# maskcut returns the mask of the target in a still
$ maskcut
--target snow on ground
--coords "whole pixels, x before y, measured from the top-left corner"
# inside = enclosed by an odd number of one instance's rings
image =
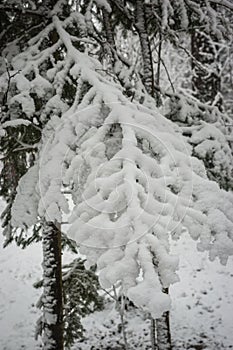
[[[172,286],[170,290],[173,301],[173,305],[171,319],[171,326],[174,339],[180,339],[183,343],[183,347],[180,345],[179,349],[191,349],[190,344],[198,345],[195,349],[202,349],[201,345],[202,343],[207,346],[202,348],[208,350],[214,350],[229,349],[233,348],[233,260],[231,257],[226,266],[222,266],[218,260],[210,262],[206,253],[201,253],[195,252],[196,242],[192,241],[186,234],[182,239],[174,245],[174,251],[180,255],[180,282]]]
[[[233,348],[233,259],[230,259],[226,267],[222,266],[218,261],[209,262],[206,254],[195,252],[196,243],[190,239],[187,234],[181,240],[173,244],[173,251],[180,254],[180,270],[179,275],[181,281],[170,288],[172,299],[171,326],[172,336],[174,343],[174,350],[191,349],[202,350],[220,350]],[[113,305],[109,304],[105,310],[87,317],[84,321],[87,339],[73,347],[72,350],[122,349],[123,340],[119,332],[120,326],[120,319]],[[130,309],[126,316],[128,340],[133,349],[150,349],[150,321],[146,320],[141,312]]]
[[[38,245],[33,245],[28,249],[23,250],[13,244],[4,249],[2,248],[3,238],[2,233],[0,233],[0,319],[0,350],[7,350],[36,349],[36,343],[34,339],[35,322],[39,316],[39,313],[35,306],[41,292],[33,288],[32,284],[40,278],[41,274],[41,263],[42,259],[41,252]]]
[[[212,263],[208,261],[206,254],[194,252],[195,243],[186,236],[174,245],[174,251],[179,253],[181,257],[180,264],[180,282],[171,287],[171,293],[173,301],[171,316],[171,329],[176,349],[191,349],[220,350],[233,348],[233,259],[230,259],[226,267],[222,266],[216,261]],[[41,292],[34,289],[32,284],[41,277],[41,263],[42,259],[40,244],[36,244],[23,251],[13,244],[5,249],[2,248],[3,237],[0,235],[0,339],[0,350],[30,350],[39,349],[39,343],[34,340],[35,323],[40,313],[35,306]],[[105,310],[88,316],[84,321],[86,329],[86,339],[76,344],[71,350],[109,349],[113,350],[122,349],[123,342],[121,333],[120,318],[112,303],[108,303]],[[149,322],[141,312],[131,308],[126,316],[128,339],[133,349],[150,349],[149,342]]]

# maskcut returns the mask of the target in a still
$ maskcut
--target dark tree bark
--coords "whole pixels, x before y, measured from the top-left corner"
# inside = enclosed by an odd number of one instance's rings
[[[206,103],[206,102],[210,103],[214,102],[221,89],[221,78],[217,66],[217,61],[216,52],[219,50],[216,44],[218,40],[215,34],[207,34],[203,32],[199,29],[195,29],[191,35],[191,40],[192,66],[193,73],[192,82],[192,87],[195,92],[196,96],[201,102]],[[221,111],[222,101],[221,97],[216,104]],[[211,4],[215,11],[217,11],[217,7],[215,4]],[[204,1],[200,3],[204,5]]]
[[[171,338],[170,323],[170,313],[171,312],[167,311],[159,318],[155,320],[156,328],[157,348],[155,349],[160,350],[171,350],[172,348]],[[155,255],[154,254],[153,261],[153,262],[155,270],[158,270],[158,261]],[[151,334],[152,346],[153,344],[155,335],[154,334],[153,327],[151,327]],[[167,294],[169,294],[169,288],[163,288],[163,292]],[[153,321],[151,325],[152,326],[153,325]],[[161,284],[163,283],[160,280]]]
[[[160,85],[160,77],[161,65],[162,59],[161,55],[162,51],[162,34],[160,28],[158,33],[159,37],[159,43],[157,59],[158,62],[157,63],[156,81],[156,86],[159,87]],[[156,104],[158,108],[161,104],[161,97],[159,92],[157,90],[156,93]]]
[[[216,62],[214,51],[213,44],[211,46],[210,40],[204,35],[200,32],[195,30],[191,38],[191,44],[192,55],[194,58],[192,61],[193,76],[192,81],[193,89],[195,92],[198,99],[203,102],[213,102],[217,94],[220,90],[220,78],[218,74],[212,70],[211,66],[213,66]]]
[[[172,348],[171,340],[170,325],[170,315],[169,311],[167,311],[158,319],[156,321],[157,342],[157,349],[160,350],[171,350]],[[167,287],[164,291],[168,294],[169,294],[169,291]]]
[[[59,226],[58,226],[51,222],[45,222],[43,226],[43,286],[44,290],[43,295],[43,350],[64,350],[63,343],[63,300],[62,285],[61,240],[61,232]]]
[[[106,37],[107,42],[112,46],[112,48],[116,49],[115,45],[115,41],[114,36],[113,29],[111,25],[109,13],[105,10],[103,10],[103,21],[104,29]]]
[[[151,341],[151,349],[153,350],[157,350],[156,334],[156,323],[155,319],[151,317],[150,337]]]
[[[147,23],[145,13],[145,7],[144,1],[140,0],[136,0],[136,4],[135,27],[137,31],[139,36],[142,56],[143,62],[143,79],[142,79],[145,87],[148,93],[153,97],[154,97],[155,93],[154,84],[154,74],[152,56],[151,48],[149,40],[149,38],[147,30]]]

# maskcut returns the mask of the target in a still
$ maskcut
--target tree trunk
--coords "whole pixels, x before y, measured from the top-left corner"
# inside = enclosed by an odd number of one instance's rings
[[[43,226],[43,285],[44,289],[43,296],[43,350],[63,350],[63,308],[62,285],[61,252],[61,230],[53,222],[45,222]]]
[[[154,336],[155,338],[154,331],[154,323],[156,323],[157,349],[158,350],[171,350],[172,348],[171,340],[170,323],[170,315],[169,311],[167,311],[159,318],[154,322],[153,318],[152,320],[151,318],[151,340],[152,350],[155,342]],[[157,271],[158,267],[158,261],[155,255],[154,254],[153,261],[154,267]],[[167,294],[169,294],[169,288],[163,288],[163,292]]]
[[[151,340],[151,350],[157,350],[156,339],[156,333],[155,335],[156,329],[156,322],[154,318],[152,316],[151,318],[150,336]]]
[[[103,21],[104,29],[106,37],[107,42],[112,46],[112,48],[116,49],[115,45],[115,41],[114,36],[113,29],[111,25],[109,13],[105,10],[102,10],[103,16]]]
[[[157,349],[160,350],[171,350],[172,348],[171,342],[170,323],[169,311],[167,311],[158,319],[156,320],[157,338]]]
[[[137,31],[139,36],[142,56],[143,62],[143,79],[142,79],[145,87],[148,93],[153,97],[155,92],[154,85],[154,74],[152,57],[151,48],[148,35],[145,14],[144,1],[140,0],[136,0],[136,18],[135,27]]]
[[[197,98],[204,103],[208,102],[212,104],[215,100],[217,105],[221,110],[222,101],[221,97],[217,102],[216,98],[220,91],[221,85],[221,80],[220,75],[218,71],[216,53],[218,49],[215,43],[219,40],[213,35],[212,37],[208,36],[204,33],[199,30],[194,30],[191,36],[191,51],[193,59],[192,60],[192,68],[193,72],[192,81],[192,87],[195,92]]]

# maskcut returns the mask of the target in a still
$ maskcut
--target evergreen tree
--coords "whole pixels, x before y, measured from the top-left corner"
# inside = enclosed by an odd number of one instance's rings
[[[9,69],[1,77],[1,89],[8,92],[3,128],[14,127],[21,137],[22,127],[28,139],[20,140],[24,153],[24,169],[18,172],[11,203],[12,209],[7,211],[8,238],[12,239],[12,231],[18,242],[25,240],[26,229],[30,227],[36,228],[29,241],[38,236],[38,225],[41,225],[44,249],[44,349],[63,349],[63,334],[61,278],[61,230],[64,214],[71,211],[66,193],[72,194],[73,207],[69,235],[77,241],[81,252],[87,255],[86,266],[98,265],[100,284],[106,288],[120,284],[120,292],[146,311],[153,318],[158,318],[169,309],[170,299],[165,290],[176,280],[177,259],[169,254],[169,237],[179,237],[183,226],[187,228],[193,238],[200,240],[199,247],[210,251],[210,259],[219,256],[224,264],[232,251],[232,220],[229,212],[232,207],[232,195],[224,190],[230,187],[232,156],[227,141],[227,132],[222,114],[197,100],[174,93],[168,95],[171,107],[166,119],[155,106],[155,90],[161,99],[163,91],[154,81],[153,50],[151,44],[151,37],[167,38],[176,43],[178,30],[189,31],[190,12],[205,18],[204,27],[209,24],[204,7],[191,1],[164,2],[156,1],[97,1],[89,2],[78,1],[76,7],[60,0],[48,16],[45,29],[39,32],[25,44],[25,49],[11,59]],[[134,67],[118,43],[116,33],[118,29],[128,37],[136,32],[141,53],[139,63]],[[170,348],[169,333],[165,326],[167,334],[162,340],[158,332],[159,349]],[[33,144],[29,131],[31,127],[39,132],[38,138]],[[28,155],[32,153],[35,157],[30,164]],[[18,183],[17,196],[14,192]],[[210,149],[212,159],[208,160]],[[6,153],[11,146],[7,144]]]
[[[22,176],[27,170],[33,185],[35,162],[37,155],[37,148],[40,141],[42,129],[50,119],[50,115],[55,113],[59,116],[61,112],[68,108],[70,99],[72,99],[72,85],[69,80],[59,83],[60,66],[49,79],[47,73],[49,69],[53,69],[62,57],[61,47],[57,42],[57,37],[55,31],[49,29],[52,27],[50,13],[57,1],[46,1],[42,3],[19,4],[13,1],[10,5],[5,2],[0,10],[5,10],[9,18],[8,25],[3,22],[4,30],[1,39],[3,43],[2,48],[4,57],[1,80],[2,104],[2,128],[1,151],[3,155],[3,168],[1,174],[1,194],[7,202],[6,210],[2,214],[5,239],[5,245],[9,244],[13,239],[24,248],[33,241],[42,239],[44,256],[43,269],[44,273],[43,314],[42,324],[44,344],[44,349],[63,349],[63,308],[61,256],[62,237],[60,227],[54,223],[38,218],[33,224],[33,228],[31,233],[26,229],[31,225],[27,220],[28,213],[33,211],[37,217],[37,209],[33,200],[29,200],[28,205],[29,210],[24,216],[24,223],[20,229],[13,227],[11,217],[11,207],[15,199],[16,189]],[[18,191],[22,187],[28,194],[31,189],[30,184],[21,180]],[[64,15],[71,5],[64,4],[57,9]],[[44,13],[44,21],[38,25],[33,17],[41,18]],[[19,20],[23,13],[23,21]],[[62,101],[57,97],[62,95]],[[69,239],[65,241],[70,245]],[[66,317],[64,321],[69,322]],[[42,32],[43,27],[47,28]],[[17,26],[18,31],[14,31]],[[80,315],[75,315],[79,319]],[[72,319],[75,319],[74,313]]]
[[[218,256],[224,264],[228,255],[232,253],[232,223],[230,212],[232,205],[232,194],[220,189],[217,183],[209,180],[203,163],[192,155],[192,149],[182,134],[182,128],[169,121],[156,110],[130,101],[122,94],[121,89],[108,75],[99,74],[104,70],[99,62],[73,45],[74,38],[67,28],[73,24],[83,28],[82,16],[72,15],[62,22],[57,16],[53,16],[53,24],[63,48],[63,59],[69,62],[66,72],[77,88],[74,100],[70,108],[60,119],[52,118],[44,132],[38,160],[35,170],[37,196],[32,196],[38,209],[37,214],[29,210],[28,225],[39,216],[48,221],[62,223],[63,213],[69,213],[68,201],[64,192],[67,188],[71,192],[74,206],[70,223],[69,235],[77,241],[81,253],[87,256],[86,266],[90,267],[95,264],[100,271],[99,279],[102,286],[108,288],[120,282],[121,292],[137,305],[156,318],[169,309],[170,302],[169,297],[163,290],[176,280],[177,259],[169,254],[169,236],[179,237],[182,227],[186,227],[193,238],[200,240],[198,248],[209,250],[211,260]],[[13,208],[14,226],[21,226],[26,224],[19,212],[19,207],[24,213],[28,195],[23,191],[17,195]],[[31,176],[26,174],[21,181],[30,182]]]

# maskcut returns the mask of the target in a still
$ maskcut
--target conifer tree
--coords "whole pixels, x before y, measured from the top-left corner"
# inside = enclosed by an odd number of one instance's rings
[[[50,13],[57,1],[48,1],[41,4],[19,4],[13,1],[10,5],[5,3],[1,10],[5,10],[10,18],[1,36],[4,60],[2,67],[1,85],[2,99],[2,130],[1,149],[3,156],[3,168],[1,174],[1,194],[8,203],[6,209],[2,214],[5,239],[5,245],[9,244],[13,239],[24,248],[33,241],[42,239],[44,258],[43,266],[44,276],[43,280],[44,290],[42,301],[43,309],[43,316],[41,324],[45,349],[63,349],[63,300],[62,285],[61,252],[62,239],[60,226],[53,222],[47,222],[38,216],[30,234],[27,229],[31,224],[27,221],[28,213],[32,211],[37,216],[37,209],[33,200],[29,200],[27,212],[24,216],[23,223],[19,229],[13,226],[11,218],[11,208],[14,201],[18,183],[23,174],[28,171],[30,182],[20,181],[21,190],[29,193],[33,184],[38,146],[40,141],[42,129],[50,119],[50,115],[56,113],[58,117],[69,105],[72,94],[72,85],[69,80],[64,81],[59,77],[61,66],[52,70],[56,74],[48,77],[48,70],[55,67],[62,57],[61,48],[57,41],[56,32],[52,30]],[[64,16],[70,5],[65,4],[57,8]],[[34,16],[41,18],[44,14],[44,20],[39,26],[33,20]],[[18,33],[12,29],[19,27]],[[25,17],[20,21],[20,14]],[[65,241],[70,245],[69,239]],[[47,27],[42,32],[43,27]]]
[[[61,282],[60,257],[61,232],[59,228],[63,221],[64,213],[71,213],[69,235],[76,240],[81,252],[87,256],[86,266],[98,265],[100,284],[106,288],[118,285],[120,294],[127,297],[156,319],[169,310],[170,299],[164,289],[176,281],[177,258],[169,254],[169,237],[178,238],[184,226],[194,239],[199,239],[199,248],[209,250],[211,260],[218,256],[224,264],[233,250],[232,223],[230,212],[233,203],[232,194],[224,191],[229,187],[220,181],[229,181],[232,156],[229,150],[226,132],[221,115],[198,101],[175,94],[168,95],[172,104],[174,100],[179,107],[175,114],[170,113],[164,118],[155,106],[154,89],[162,95],[162,89],[154,84],[152,53],[149,37],[161,33],[174,41],[177,29],[189,30],[188,9],[182,0],[171,5],[170,1],[132,2],[96,0],[95,2],[76,2],[76,8],[60,0],[50,14],[46,28],[30,39],[24,50],[12,59],[9,72],[13,83],[9,91],[7,105],[16,113],[16,122],[8,112],[5,126],[42,128],[42,136],[37,142],[38,151],[32,164],[26,163],[26,174],[21,173],[16,197],[12,201],[13,205],[8,222],[16,237],[25,238],[25,229],[42,224],[45,259],[44,287],[48,294],[44,296],[44,321],[45,326],[44,349],[62,349],[62,308],[61,292],[54,305],[49,298]],[[120,27],[129,33],[136,30],[141,48],[141,63],[127,75],[126,71],[131,65],[131,60],[127,61],[114,39],[114,30]],[[214,147],[214,173],[202,161],[213,144],[214,137]],[[201,16],[205,12],[192,1],[187,1],[188,7]],[[168,336],[159,343],[160,350],[170,348]],[[5,92],[8,82],[6,73],[2,75],[1,87]],[[34,150],[35,144],[25,144],[24,139],[20,145]],[[67,192],[72,195],[73,209],[69,207]],[[205,121],[200,125],[200,115],[205,115]],[[51,285],[53,276],[58,276],[55,284]],[[122,16],[116,16],[112,9]]]
[[[217,183],[209,180],[202,162],[192,155],[192,149],[182,134],[182,129],[162,116],[157,110],[130,101],[122,94],[121,89],[108,75],[99,74],[104,70],[100,63],[75,47],[73,37],[67,29],[74,24],[82,28],[82,17],[74,14],[62,22],[57,16],[53,16],[53,25],[63,49],[64,57],[68,62],[66,74],[77,88],[74,100],[69,110],[62,115],[61,119],[52,118],[43,134],[38,161],[34,167],[36,196],[31,196],[38,210],[34,213],[29,210],[28,220],[32,223],[39,216],[50,222],[62,222],[63,213],[68,213],[70,209],[64,191],[67,187],[72,194],[74,207],[70,223],[69,235],[77,241],[81,253],[87,256],[87,267],[96,264],[100,272],[99,278],[102,286],[108,288],[120,282],[120,291],[137,305],[156,318],[169,309],[170,302],[169,297],[162,289],[176,281],[177,259],[169,254],[169,236],[179,237],[182,227],[186,227],[193,238],[200,240],[198,248],[209,250],[211,259],[219,256],[223,264],[232,253],[232,223],[230,212],[232,205],[232,195],[220,189]],[[13,208],[14,226],[23,225],[19,209],[25,212],[25,192],[18,193]],[[22,178],[21,183],[30,181],[31,176],[27,174]],[[141,274],[142,280],[138,279]]]

